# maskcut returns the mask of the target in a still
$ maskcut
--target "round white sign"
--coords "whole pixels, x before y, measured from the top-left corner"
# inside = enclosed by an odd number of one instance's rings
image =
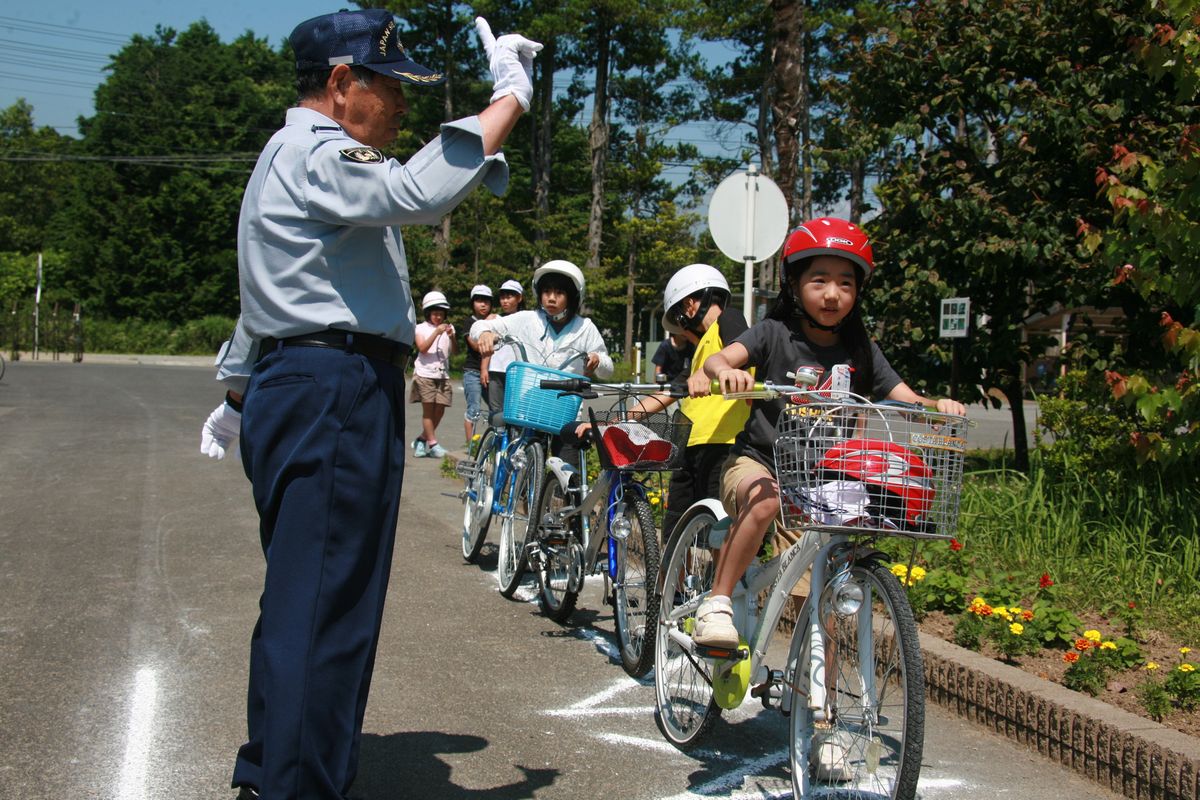
[[[709,213],[710,230],[715,242],[723,254],[735,261],[757,263],[771,257],[783,244],[788,228],[788,209],[782,191],[770,178],[759,173],[752,165],[749,171],[734,173],[720,183],[710,200]]]

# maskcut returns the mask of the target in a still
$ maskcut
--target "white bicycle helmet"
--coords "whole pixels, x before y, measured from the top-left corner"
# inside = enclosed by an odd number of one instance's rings
[[[523,288],[517,280],[513,279],[508,279],[500,286],[499,291],[502,292],[511,292],[523,297],[524,293]]]
[[[731,295],[729,282],[720,271],[708,264],[696,263],[681,268],[670,278],[664,291],[664,311],[662,322],[664,329],[679,336],[689,329],[699,333],[696,329],[711,305],[720,293],[720,304],[723,308]],[[691,317],[685,316],[680,308],[682,301],[699,292],[704,292],[699,310]]]
[[[493,295],[492,291],[488,286],[480,284],[481,285],[476,285],[472,288],[470,297],[473,300],[478,297],[482,297],[492,301]]]
[[[448,311],[450,306],[445,294],[439,291],[430,291],[423,296],[422,303],[422,312],[437,308],[441,308]]]
[[[582,301],[585,284],[584,276],[579,267],[567,260],[557,259],[545,263],[535,270],[532,283],[534,294],[540,297],[541,292],[540,283],[546,276],[555,274],[567,277],[576,289],[576,296],[565,311],[555,317],[556,322],[578,312]]]

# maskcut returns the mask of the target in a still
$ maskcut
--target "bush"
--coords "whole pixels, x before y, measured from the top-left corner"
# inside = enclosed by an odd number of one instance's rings
[[[192,355],[215,355],[222,343],[231,336],[236,320],[226,317],[208,316],[198,320],[190,321],[179,327],[164,321],[150,321],[133,318],[121,320],[91,319],[84,317],[84,352]]]

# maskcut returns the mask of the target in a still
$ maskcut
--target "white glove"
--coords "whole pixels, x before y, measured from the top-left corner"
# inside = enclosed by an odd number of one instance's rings
[[[491,102],[510,94],[516,98],[524,110],[529,110],[532,98],[532,70],[533,58],[544,46],[540,43],[532,41],[518,34],[506,34],[496,39],[487,21],[482,17],[476,17],[475,22],[478,35],[487,57],[494,84],[494,91]]]
[[[241,420],[241,414],[223,401],[209,416],[202,427],[200,451],[204,454],[219,460],[224,458],[227,449],[232,446],[240,434]]]

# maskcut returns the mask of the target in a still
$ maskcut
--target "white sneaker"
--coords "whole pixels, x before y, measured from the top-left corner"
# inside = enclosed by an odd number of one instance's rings
[[[850,747],[853,743],[849,733],[842,730],[818,729],[814,738],[814,746],[810,753],[810,762],[815,780],[822,782],[845,782],[851,780]]]
[[[413,441],[414,458],[422,458],[426,456],[427,452],[426,444],[423,439],[417,439]]]
[[[438,443],[434,443],[433,445],[429,446],[425,456],[435,458],[444,458],[447,454],[447,450]]]
[[[739,646],[739,634],[733,622],[731,599],[724,596],[710,596],[700,606],[697,611],[697,619],[692,638],[695,644],[705,647],[734,650]]]

